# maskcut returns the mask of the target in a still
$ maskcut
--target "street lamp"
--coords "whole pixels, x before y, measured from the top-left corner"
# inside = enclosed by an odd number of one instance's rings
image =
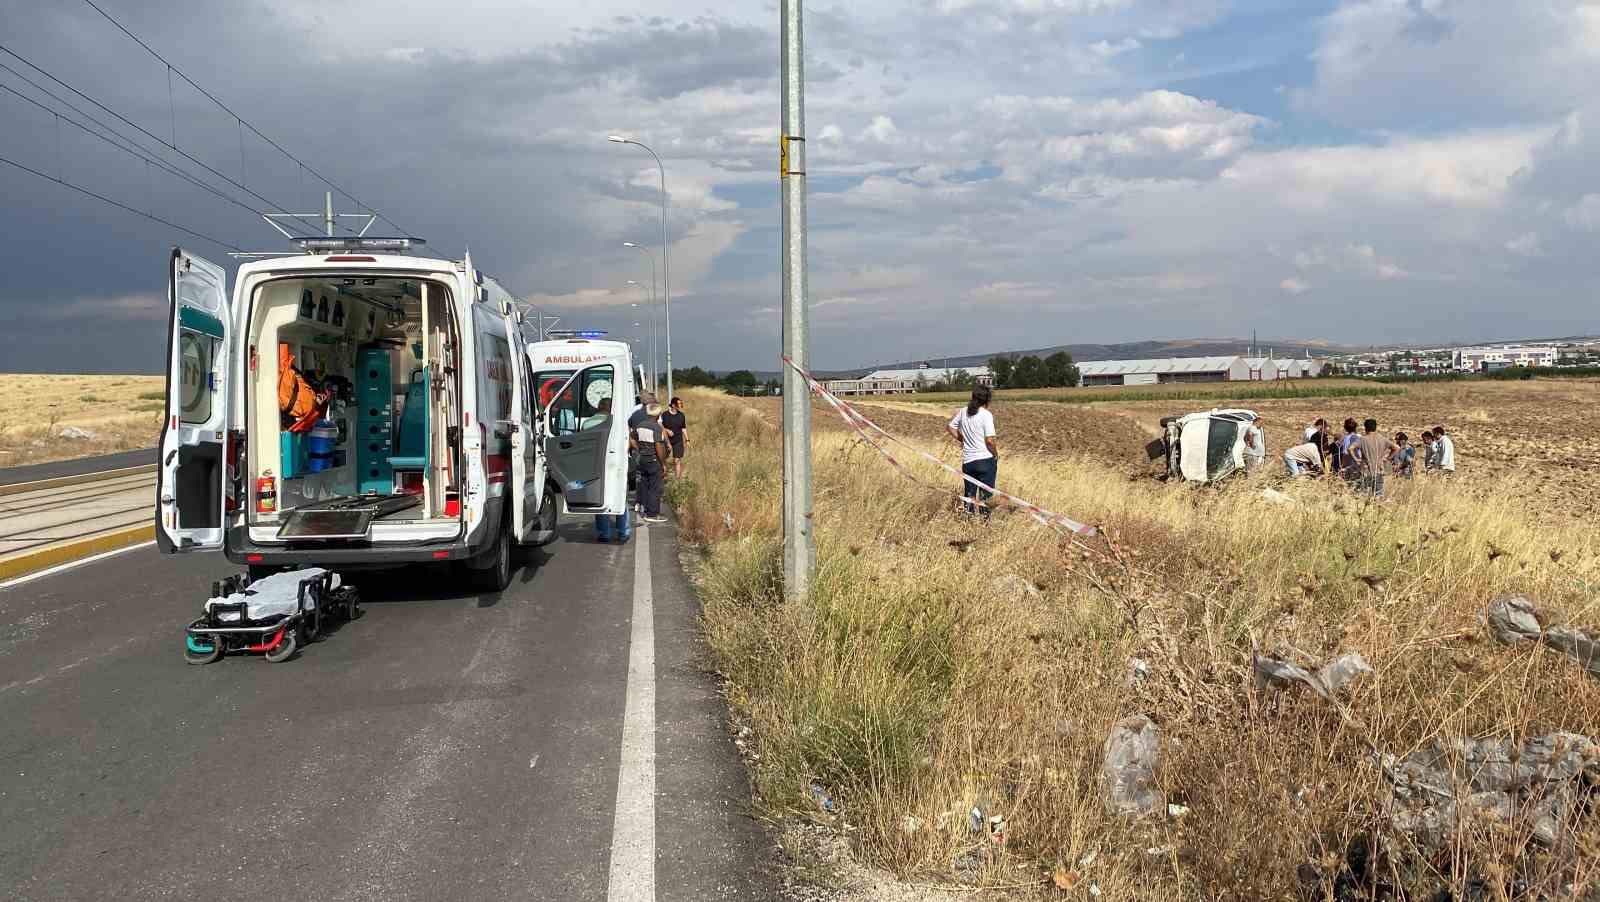
[[[641,245],[631,242],[624,242],[623,246],[641,251],[649,257],[652,269],[651,296],[652,311],[650,315],[654,323],[656,316],[654,309],[656,301],[656,264],[653,252]],[[659,359],[657,355],[657,349],[653,348],[651,352],[652,356],[652,392],[656,387],[655,383],[659,380]]]
[[[618,135],[608,135],[607,140],[614,143],[635,145],[645,149],[654,159],[657,164],[660,175],[661,195],[661,222],[663,247],[662,270],[662,279],[664,303],[666,369],[668,396],[673,394],[673,378],[671,362],[670,289],[670,268],[667,235],[667,219],[668,197],[665,184],[664,166],[655,151],[641,142]]]
[[[645,312],[651,320],[649,348],[649,359],[650,391],[654,393],[658,374],[657,365],[657,338],[656,321],[648,308]],[[627,284],[640,287],[643,291],[643,283],[637,280],[627,280]],[[640,304],[634,303],[629,306],[637,308]]]

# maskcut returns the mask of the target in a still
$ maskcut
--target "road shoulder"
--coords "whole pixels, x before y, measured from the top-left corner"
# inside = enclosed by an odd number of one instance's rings
[[[764,900],[782,898],[775,840],[756,815],[747,771],[738,756],[728,729],[728,710],[715,676],[702,668],[707,655],[699,630],[700,602],[681,562],[675,526],[652,526],[652,565],[655,600],[657,679],[657,898],[661,900]]]

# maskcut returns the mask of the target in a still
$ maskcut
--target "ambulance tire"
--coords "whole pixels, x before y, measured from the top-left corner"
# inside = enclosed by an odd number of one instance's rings
[[[248,565],[247,571],[251,582],[253,583],[280,571],[280,567],[268,565],[253,565]]]
[[[540,544],[547,544],[554,541],[559,521],[559,507],[560,499],[554,488],[548,482],[544,488],[537,528],[541,532],[547,534],[551,537]]]
[[[513,545],[508,519],[503,519],[502,528],[498,530],[494,548],[490,553],[488,566],[475,573],[478,590],[486,594],[503,592],[510,584],[513,552]]]

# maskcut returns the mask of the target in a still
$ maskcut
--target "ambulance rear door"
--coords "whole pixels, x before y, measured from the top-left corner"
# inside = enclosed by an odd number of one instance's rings
[[[226,505],[228,400],[232,321],[224,269],[180,248],[173,248],[168,272],[170,313],[166,381],[166,412],[160,436],[155,534],[159,549],[165,553],[220,549],[224,542]]]

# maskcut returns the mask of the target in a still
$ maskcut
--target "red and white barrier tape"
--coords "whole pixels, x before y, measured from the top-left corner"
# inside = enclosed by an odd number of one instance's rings
[[[1006,499],[1028,513],[1042,524],[1083,536],[1092,536],[1096,534],[1095,528],[1038,506],[1023,499],[987,485],[923,450],[893,435],[877,425],[847,402],[831,393],[807,371],[797,365],[788,356],[782,356],[783,361],[805,380],[813,392],[826,401],[857,434],[906,477],[919,484],[925,484],[869,433],[869,429],[967,483]],[[986,502],[969,499],[981,505],[988,506]]]

